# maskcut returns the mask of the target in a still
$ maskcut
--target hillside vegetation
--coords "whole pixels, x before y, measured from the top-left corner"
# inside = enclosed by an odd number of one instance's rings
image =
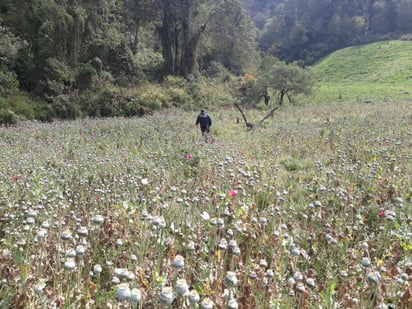
[[[337,51],[331,54],[312,67],[315,77],[319,84],[314,96],[317,101],[337,102],[346,101],[364,101],[389,100],[407,100],[412,98],[411,88],[412,84],[412,60],[410,56],[412,53],[412,42],[408,41],[383,41],[361,46],[354,46]]]
[[[238,100],[251,106],[273,88],[272,98],[277,97],[279,106],[284,99],[295,101],[294,94],[307,93],[306,74],[295,74],[297,67],[287,67],[282,63],[305,67],[311,65],[332,52],[350,46],[395,39],[411,41],[411,0],[359,0],[354,2],[350,0],[334,1],[268,0],[121,0],[77,1],[61,0],[25,1],[2,0],[0,6],[0,124],[14,124],[21,120],[35,120],[50,121],[54,118],[71,119],[86,117],[107,117],[144,115],[163,108],[176,107],[187,109],[210,105],[211,94],[219,93],[218,99],[211,102],[219,108]],[[238,81],[245,75],[262,76],[262,72],[270,76],[247,99],[239,98]],[[332,89],[328,84],[326,93],[318,92],[315,101],[324,100],[347,99],[341,84]],[[269,70],[260,70],[267,56],[278,59]],[[391,90],[390,95],[402,93],[403,89]],[[370,88],[358,90],[370,96]],[[385,97],[386,93],[380,93],[378,88],[379,97]]]

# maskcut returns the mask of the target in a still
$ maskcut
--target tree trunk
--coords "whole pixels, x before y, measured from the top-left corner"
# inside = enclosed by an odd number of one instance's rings
[[[164,64],[166,73],[173,74],[174,72],[174,63],[173,46],[175,43],[175,35],[171,29],[175,27],[172,28],[173,20],[171,16],[165,11],[162,25],[158,29],[159,34],[162,46],[162,52],[164,60]]]
[[[202,26],[201,26],[199,30],[187,41],[184,40],[184,43],[182,52],[182,56],[180,65],[180,69],[179,71],[181,75],[186,77],[188,74],[193,73],[194,70],[196,65],[196,52],[199,41],[201,36],[206,29],[208,22],[207,22]]]
[[[279,93],[278,97],[279,99],[279,106],[282,106],[285,94],[287,93],[282,89]]]

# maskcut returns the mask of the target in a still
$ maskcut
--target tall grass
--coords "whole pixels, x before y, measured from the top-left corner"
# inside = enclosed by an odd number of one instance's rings
[[[114,118],[99,120],[56,121],[50,124],[26,122],[17,127],[0,128],[1,285],[0,290],[1,307],[124,308],[207,308],[212,304],[217,308],[371,308],[388,304],[401,308],[409,306],[411,255],[411,111],[408,103],[352,104],[321,106],[284,107],[263,126],[247,132],[237,121],[236,109],[212,110],[214,140],[206,144],[194,124],[196,114],[172,109],[141,118]],[[260,119],[265,111],[255,112],[248,117]]]

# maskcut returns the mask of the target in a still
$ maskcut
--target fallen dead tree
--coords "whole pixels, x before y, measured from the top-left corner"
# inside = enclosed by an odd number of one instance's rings
[[[246,127],[247,130],[250,130],[254,128],[255,126],[255,124],[248,122],[245,114],[241,107],[238,103],[234,103],[234,106],[238,109],[242,116],[244,120]],[[257,125],[261,125],[264,121],[273,116],[274,112],[281,107],[279,106],[277,106],[275,107],[269,111],[269,113],[259,121]]]

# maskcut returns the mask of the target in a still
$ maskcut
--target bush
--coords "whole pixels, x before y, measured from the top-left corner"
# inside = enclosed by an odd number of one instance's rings
[[[405,34],[400,37],[400,40],[405,41],[412,41],[412,33],[407,33],[409,34]]]
[[[0,124],[8,126],[15,125],[17,124],[18,117],[16,115],[12,110],[8,109],[0,109]]]
[[[24,120],[28,119],[30,120],[51,121],[54,115],[54,113],[50,105],[36,97],[30,96],[22,92],[18,92],[6,98],[0,98],[0,109],[12,111],[19,120]]]
[[[70,95],[62,94],[57,96],[52,99],[52,107],[53,111],[58,118],[65,119],[75,119],[78,117],[82,116],[82,114],[80,106],[77,102],[73,102],[73,101]]]
[[[169,103],[171,106],[180,107],[188,107],[192,105],[194,105],[194,103],[191,96],[188,94],[184,88],[174,87],[170,87],[168,88],[167,89],[167,93],[170,99]]]
[[[97,73],[96,69],[90,64],[81,64],[77,69],[76,75],[75,78],[75,82],[76,88],[80,89],[81,90],[85,90],[91,88],[93,84],[93,80]]]
[[[209,65],[203,72],[207,77],[224,81],[229,80],[231,75],[228,69],[226,69],[222,63],[214,61],[211,61]]]
[[[15,73],[7,70],[1,70],[0,68],[0,97],[6,97],[14,93],[18,90],[18,84],[17,77]]]
[[[139,92],[136,93],[136,98],[140,104],[140,105],[145,107],[151,110],[157,110],[163,107],[168,107],[169,105],[170,96],[168,94],[164,89],[164,88],[157,84],[149,84],[139,89]]]

